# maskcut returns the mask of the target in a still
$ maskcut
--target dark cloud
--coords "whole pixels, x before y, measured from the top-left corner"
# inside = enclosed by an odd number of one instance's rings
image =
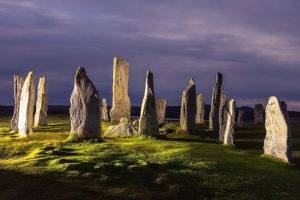
[[[139,105],[143,96],[145,72],[149,67],[154,71],[156,95],[167,98],[170,105],[179,105],[181,92],[186,87],[188,79],[193,76],[196,80],[198,92],[203,91],[206,95],[206,102],[210,103],[210,97],[216,71],[224,72],[224,87],[229,96],[237,99],[240,104],[250,104],[264,101],[269,95],[276,95],[290,103],[292,109],[300,109],[298,80],[300,73],[300,25],[300,2],[296,0],[236,0],[232,1],[190,0],[181,1],[177,0],[157,1],[123,0],[100,1],[96,0],[84,1],[39,1],[35,0],[29,1],[1,0],[0,5],[0,46],[1,57],[0,64],[0,87],[1,95],[0,104],[12,104],[12,77],[14,73],[26,74],[30,69],[36,69],[37,76],[46,75],[49,80],[49,88],[50,104],[68,104],[73,82],[73,76],[77,65],[86,66],[88,74],[100,91],[101,96],[111,99],[112,63],[112,57],[117,56],[125,57],[131,64],[130,84],[130,94],[135,105]]]

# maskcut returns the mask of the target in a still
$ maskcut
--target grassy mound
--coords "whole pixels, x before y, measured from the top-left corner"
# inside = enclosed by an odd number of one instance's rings
[[[9,119],[1,120],[0,135],[0,199],[200,199],[204,198],[241,199],[300,199],[300,171],[298,162],[300,155],[299,127],[293,126],[294,138],[294,155],[296,159],[296,163],[293,167],[271,159],[261,157],[264,134],[263,126],[255,127],[251,125],[238,129],[236,134],[235,147],[225,146],[219,143],[216,137],[205,131],[206,126],[199,126],[193,135],[188,135],[178,130],[178,123],[173,122],[165,124],[163,128],[168,129],[171,133],[165,137],[158,139],[135,138],[109,141],[103,143],[88,141],[77,143],[71,143],[65,142],[69,135],[69,122],[67,117],[62,116],[50,117],[48,126],[36,128],[30,138],[19,138],[16,133],[9,133]],[[102,122],[102,129],[104,130],[111,124]]]

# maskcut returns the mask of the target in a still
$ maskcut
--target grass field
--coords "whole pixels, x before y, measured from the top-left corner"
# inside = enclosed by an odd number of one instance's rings
[[[0,199],[121,199],[274,199],[300,199],[300,126],[293,126],[293,130],[295,165],[289,165],[261,156],[264,136],[263,126],[248,125],[236,131],[235,147],[225,146],[219,143],[216,137],[205,131],[206,126],[199,126],[196,132],[191,136],[178,131],[158,140],[135,138],[97,143],[90,141],[79,143],[66,143],[69,131],[69,121],[67,117],[61,116],[50,116],[49,125],[41,128],[36,128],[33,135],[28,138],[19,138],[17,134],[9,133],[9,119],[0,119]],[[174,129],[178,128],[178,124],[173,122],[165,125],[167,128]],[[105,130],[109,124],[104,122],[101,129]]]

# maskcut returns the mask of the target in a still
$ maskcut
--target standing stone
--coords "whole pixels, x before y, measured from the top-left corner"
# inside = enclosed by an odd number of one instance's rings
[[[100,129],[99,130],[100,122],[100,105],[98,92],[96,88],[92,82],[88,77],[84,68],[79,67],[76,72],[73,91],[71,95],[70,101],[71,103],[70,112],[71,132],[70,139],[76,141],[86,139],[96,139],[99,137]]]
[[[254,123],[256,124],[263,123],[264,121],[264,109],[262,104],[256,104],[254,110]]]
[[[239,127],[243,127],[245,123],[244,116],[245,118],[245,111],[240,109],[239,108],[238,115],[237,126]]]
[[[47,81],[45,77],[42,77],[39,79],[38,92],[36,106],[36,110],[34,122],[34,126],[43,126],[48,124],[47,115],[48,110],[48,106],[47,87]]]
[[[128,91],[129,69],[129,63],[126,61],[120,58],[114,58],[113,61],[113,89],[112,104],[112,108],[110,112],[111,121],[118,121],[123,117],[127,117],[125,118],[130,119],[131,115],[131,103],[130,99],[128,95]]]
[[[192,79],[190,79],[189,84],[187,88],[182,94],[181,106],[180,117],[180,123],[181,129],[190,133],[194,130],[195,126],[196,108],[196,88],[195,81]]]
[[[23,137],[28,135],[30,131],[32,131],[34,112],[35,96],[34,75],[34,71],[31,71],[27,76],[24,82],[22,89],[20,100],[19,116],[18,123],[18,129],[20,136],[24,136]]]
[[[219,140],[224,141],[224,135],[226,127],[226,123],[228,115],[228,111],[226,103],[229,101],[223,89],[221,89],[220,97],[220,101],[219,116]]]
[[[101,102],[101,120],[105,121],[109,121],[110,120],[109,117],[108,112],[107,103],[105,98],[103,98]]]
[[[213,132],[218,133],[219,129],[219,118],[220,100],[220,94],[222,89],[222,85],[223,77],[221,73],[217,73],[216,78],[216,82],[213,91],[212,95],[211,108],[209,116],[209,130],[211,130]]]
[[[157,116],[158,124],[162,124],[165,120],[166,110],[167,105],[167,101],[165,99],[159,98],[157,100],[156,98],[155,105],[156,103],[156,108]]]
[[[234,136],[235,128],[235,105],[236,107],[235,100],[233,99],[229,100],[227,100],[226,103],[224,111],[224,115],[226,115],[225,119],[223,122],[225,125],[224,131],[223,136],[224,134],[223,143],[225,145],[233,145]]]
[[[289,125],[289,119],[288,114],[286,110],[282,105],[280,101],[277,97],[273,96],[269,98],[268,103],[266,107],[266,118],[265,122],[266,136],[264,142],[264,154],[281,159],[285,162],[290,163],[292,160],[292,137]]]
[[[145,91],[141,108],[138,134],[140,135],[144,135],[157,136],[159,133],[159,128],[157,118],[156,108],[155,101],[155,97],[153,79],[153,75],[151,71],[147,71],[146,78]]]
[[[11,122],[11,127],[12,131],[18,131],[18,121],[19,115],[20,101],[22,89],[24,82],[24,78],[19,75],[14,75],[14,111],[13,116]]]
[[[204,116],[205,112],[204,97],[204,93],[200,93],[200,95],[199,93],[196,99],[196,104],[197,110],[196,114],[195,123],[202,124],[204,124]]]

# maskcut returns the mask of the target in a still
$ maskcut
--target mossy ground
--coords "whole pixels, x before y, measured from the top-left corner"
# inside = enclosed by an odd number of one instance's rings
[[[68,138],[69,130],[69,119],[64,116],[52,116],[49,120],[49,126],[34,129],[34,133],[28,138],[19,138],[17,134],[8,132],[9,128],[9,119],[1,120],[0,133],[0,199],[139,199],[268,199],[300,199],[300,142],[299,137],[300,126],[293,126],[295,166],[288,165],[261,156],[264,136],[263,126],[248,125],[244,128],[237,129],[235,147],[225,146],[219,143],[216,137],[205,131],[206,126],[199,126],[193,135],[188,135],[179,131],[169,134],[165,137],[157,140],[136,138],[102,142],[89,141],[77,143],[71,143],[63,142]],[[178,123],[170,122],[164,126],[175,131],[178,127]],[[103,131],[108,127],[109,123],[102,123]]]

